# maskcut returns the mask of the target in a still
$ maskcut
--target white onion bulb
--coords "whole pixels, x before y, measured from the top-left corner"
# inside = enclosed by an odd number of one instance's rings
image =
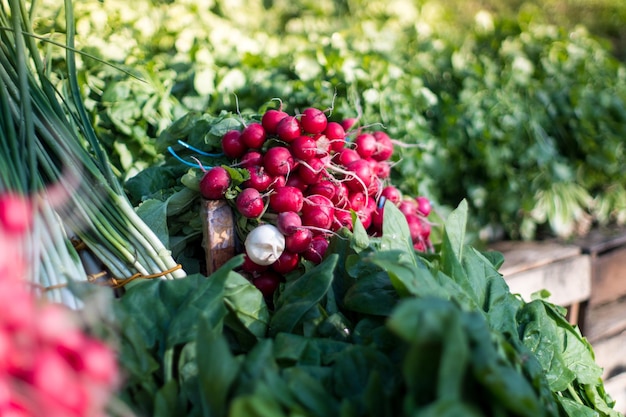
[[[268,224],[264,224],[257,227],[250,232],[246,238],[244,245],[248,256],[252,261],[258,265],[271,265],[278,259],[285,249],[285,239],[283,234],[275,226]]]

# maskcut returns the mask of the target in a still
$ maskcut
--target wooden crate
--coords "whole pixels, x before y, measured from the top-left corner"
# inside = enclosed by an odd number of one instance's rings
[[[549,300],[555,304],[568,308],[568,319],[573,324],[579,323],[581,307],[589,298],[591,290],[590,257],[581,253],[581,249],[574,245],[563,244],[555,241],[527,242],[514,241],[503,241],[492,245],[491,249],[499,251],[503,253],[505,261],[500,270],[509,286],[511,292],[519,294],[524,300],[529,301],[533,293],[544,289],[551,293]]]
[[[576,241],[575,244],[580,248],[582,253],[588,254],[591,260],[592,276],[592,290],[589,302],[590,308],[617,300],[626,296],[626,229],[621,228],[617,229],[594,229],[585,237]]]

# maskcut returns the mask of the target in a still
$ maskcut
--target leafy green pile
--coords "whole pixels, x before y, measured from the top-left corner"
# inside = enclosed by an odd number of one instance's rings
[[[334,240],[325,260],[297,279],[288,279],[276,295],[271,310],[256,289],[232,269],[243,261],[239,254],[210,277],[195,275],[182,280],[141,282],[131,287],[115,306],[121,337],[120,362],[128,375],[120,397],[139,414],[155,416],[404,416],[619,416],[604,390],[600,369],[595,363],[591,346],[564,318],[563,309],[541,299],[526,303],[511,293],[496,268],[503,261],[500,253],[483,253],[463,243],[468,205],[464,201],[448,218],[440,253],[427,258],[417,255],[410,242],[408,228],[400,212],[391,203],[385,208],[384,235],[370,239],[360,225]]]

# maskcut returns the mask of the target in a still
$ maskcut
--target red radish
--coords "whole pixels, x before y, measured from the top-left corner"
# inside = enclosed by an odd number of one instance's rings
[[[345,208],[350,204],[349,200],[349,196],[350,192],[344,182],[337,182],[333,185],[335,186],[335,190],[334,197],[330,199],[336,207],[341,208]]]
[[[245,168],[250,172],[250,178],[243,182],[242,186],[248,188],[246,187],[251,187],[256,189],[261,192],[266,191],[270,186],[274,180],[274,178],[268,174],[262,166],[254,166]]]
[[[334,214],[335,216],[335,221],[332,226],[338,226],[337,228],[333,228],[334,231],[341,227],[345,227],[352,231],[353,225],[352,215],[349,211],[345,210],[335,210]]]
[[[251,218],[258,218],[263,213],[265,206],[263,199],[259,191],[250,187],[248,188],[244,188],[239,194],[236,199],[236,208],[244,217]]]
[[[296,212],[292,211],[285,211],[278,214],[276,222],[276,226],[283,235],[288,236],[293,235],[302,225],[302,221],[300,216]]]
[[[361,222],[364,228],[366,229],[370,228],[372,221],[372,212],[366,209],[364,209],[356,213]]]
[[[331,150],[336,152],[343,148],[345,144],[345,138],[346,134],[344,128],[339,123],[335,122],[328,122],[324,134],[329,142]]]
[[[300,259],[300,254],[291,252],[285,250],[273,265],[272,263],[271,268],[276,272],[282,274],[286,274],[296,269],[298,266]]]
[[[206,199],[215,200],[223,198],[227,189],[230,185],[231,178],[227,170],[219,165],[206,171],[200,182],[199,186],[201,195]]]
[[[286,181],[285,185],[295,187],[299,189],[304,192],[304,191],[308,189],[309,185],[304,182],[299,176],[295,175],[291,175]]]
[[[249,150],[242,156],[241,161],[239,165],[245,168],[253,166],[257,166],[262,165],[263,161],[263,155],[259,151],[253,150]]]
[[[410,215],[405,215],[409,228],[411,236],[412,241],[415,242],[421,240],[422,228],[422,223],[418,215],[414,214],[408,214]]]
[[[341,125],[347,133],[356,123],[359,120],[356,118],[347,118],[341,121]]]
[[[262,293],[264,297],[269,298],[272,296],[279,286],[282,280],[282,276],[276,272],[272,271],[267,271],[262,273],[258,276],[252,280],[252,284]]]
[[[362,133],[357,136],[354,140],[355,148],[356,152],[364,159],[370,158],[376,150],[377,145],[375,137],[369,133]]]
[[[372,175],[372,181],[370,185],[368,186],[367,191],[369,196],[374,197],[378,194],[382,185],[382,181],[376,177]]]
[[[273,190],[285,186],[287,181],[285,177],[281,175],[274,177],[271,183],[268,188],[269,190]]]
[[[309,195],[313,195],[317,194],[322,195],[330,199],[334,203],[333,199],[335,198],[336,190],[337,192],[335,185],[331,181],[327,180],[323,180],[310,185],[307,192]]]
[[[301,190],[295,187],[289,186],[284,186],[275,189],[270,195],[269,206],[272,210],[278,213],[287,212],[285,211],[299,212],[303,206],[303,194]]]
[[[221,141],[222,150],[227,157],[234,159],[240,158],[247,151],[247,147],[244,143],[241,138],[241,132],[238,130],[230,130],[224,134]]]
[[[345,167],[351,163],[357,160],[361,159],[361,157],[354,149],[348,148],[343,148],[337,152],[333,157],[334,162]]]
[[[370,230],[375,234],[379,234],[382,232],[382,228],[384,215],[384,205],[383,207],[379,207],[371,213],[371,219]]]
[[[365,208],[366,200],[366,196],[363,192],[357,191],[349,194],[348,198],[350,210],[351,209],[355,211],[359,211]]]
[[[18,235],[26,232],[32,221],[33,209],[31,202],[26,196],[13,192],[6,192],[0,195],[0,231],[7,234]]]
[[[419,196],[415,199],[417,203],[417,211],[423,215],[423,216],[428,217],[432,209],[430,200],[427,198],[423,196]]]
[[[263,158],[263,164],[269,173],[274,176],[280,176],[278,175],[288,176],[295,167],[295,163],[291,153],[286,147],[277,146],[268,149]]]
[[[309,246],[313,237],[313,233],[311,229],[298,229],[292,234],[285,237],[285,250],[296,253],[301,253],[306,250]]]
[[[391,165],[389,162],[385,161],[379,161],[377,165],[375,170],[375,174],[378,178],[382,179],[386,179],[390,177],[391,171]]]
[[[276,128],[276,133],[280,139],[285,142],[290,143],[294,140],[301,135],[301,128],[300,123],[295,116],[287,116],[281,120],[278,124]]]
[[[425,252],[426,250],[426,246],[425,242],[421,241],[419,241],[414,243],[413,247],[416,251],[421,252]]]
[[[402,195],[399,189],[392,185],[390,185],[383,188],[380,195],[381,197],[385,197],[385,199],[391,202],[396,206],[400,203],[402,199]]]
[[[247,147],[257,149],[261,148],[265,142],[266,138],[266,133],[263,127],[260,123],[251,123],[245,127],[241,133],[241,140]]]
[[[302,207],[302,224],[306,226],[312,226],[316,228],[329,230],[333,223],[334,215],[334,206],[331,200],[326,197],[319,195],[311,195],[306,198]]]
[[[432,229],[430,223],[429,223],[426,221],[422,220],[421,225],[421,236],[423,240],[425,240],[429,239],[431,232]]]
[[[241,264],[241,269],[246,272],[254,274],[254,273],[258,273],[266,271],[269,267],[268,265],[260,265],[253,262],[248,255],[247,255],[244,250],[244,261],[242,265]]]
[[[399,209],[404,215],[415,214],[417,213],[418,205],[415,199],[409,198],[405,198],[400,201],[400,202],[398,206]]]
[[[291,151],[294,156],[299,159],[304,160],[309,160],[317,156],[318,150],[316,141],[313,137],[301,135],[294,139],[290,146]]]
[[[282,110],[270,109],[265,112],[262,116],[261,123],[267,134],[276,134],[277,128],[278,123],[284,118],[288,116],[288,114]]]
[[[301,115],[300,120],[300,124],[304,132],[311,134],[317,134],[323,132],[327,126],[328,121],[326,116],[324,112],[316,108],[310,107],[304,110]]]
[[[296,171],[298,176],[300,177],[305,184],[314,184],[320,181],[324,175],[325,171],[326,164],[318,158],[313,158],[308,161],[300,163]]]
[[[380,131],[377,131],[372,134],[376,140],[376,151],[372,154],[372,158],[378,161],[386,161],[392,156],[393,152],[393,143],[390,137],[384,132]]]
[[[347,178],[346,184],[349,189],[353,190],[362,191],[366,191],[367,187],[369,187],[372,181],[373,175],[369,164],[365,159],[360,159],[350,163],[346,168],[349,171],[353,174]]]
[[[314,263],[319,264],[323,259],[326,252],[328,248],[329,244],[328,240],[323,236],[317,236],[312,239],[309,247],[302,253],[302,257]]]

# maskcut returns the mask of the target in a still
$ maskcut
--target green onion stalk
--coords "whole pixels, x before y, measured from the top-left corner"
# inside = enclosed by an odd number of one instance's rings
[[[111,278],[122,281],[131,277],[145,277],[182,278],[186,275],[157,236],[137,214],[116,177],[94,131],[81,98],[75,62],[74,27],[71,0],[65,0],[67,28],[65,48],[67,69],[63,83],[56,87],[40,54],[38,43],[44,38],[33,33],[30,18],[33,10],[27,10],[22,0],[9,0],[9,5],[0,1],[0,136],[0,192],[15,191],[32,197],[35,217],[26,245],[35,283],[46,289],[46,294],[60,302],[73,303],[63,284],[76,280],[88,281],[89,275],[74,244],[79,241],[98,260]]]

